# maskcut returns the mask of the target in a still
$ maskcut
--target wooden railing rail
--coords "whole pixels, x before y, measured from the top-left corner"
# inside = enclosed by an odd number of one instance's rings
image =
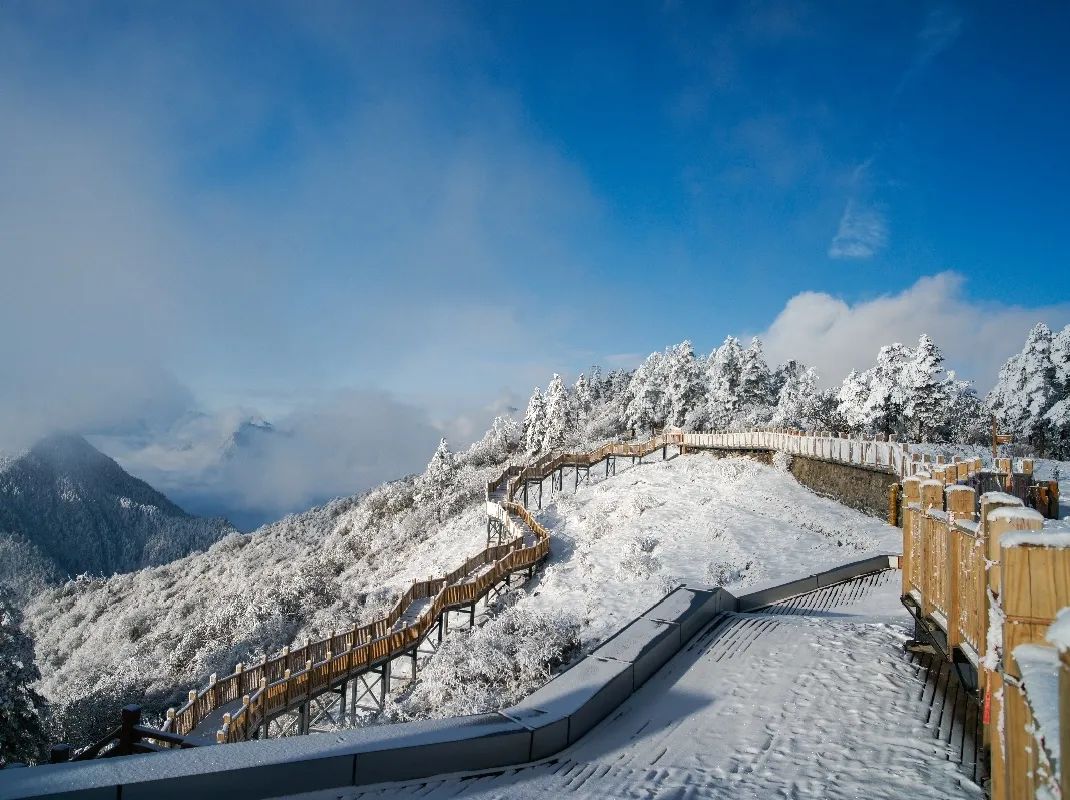
[[[995,490],[978,496],[968,483],[979,471],[976,463],[962,462],[949,465],[930,465],[929,471],[903,479],[903,599],[922,621],[945,637],[941,647],[948,660],[957,660],[960,653],[974,666],[983,700],[986,737],[991,746],[992,798],[1004,800],[1035,797],[1039,789],[1049,790],[1059,782],[1033,715],[1033,708],[1014,652],[1023,645],[1034,646],[1041,643],[1059,608],[1070,605],[1070,532],[1064,527],[1045,528],[1043,515],[1023,505],[1023,498]],[[1062,727],[1070,725],[1070,700],[1062,716]],[[1005,476],[1013,475],[1011,463],[998,465]],[[1040,695],[1032,702],[1051,702]]]

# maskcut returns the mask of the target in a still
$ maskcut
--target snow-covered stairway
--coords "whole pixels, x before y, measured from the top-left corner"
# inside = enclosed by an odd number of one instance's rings
[[[461,776],[445,776],[398,784],[355,788],[301,796],[312,800],[394,797],[539,798],[561,794],[587,798],[735,798],[800,797],[823,798],[979,797],[975,726],[970,748],[965,745],[969,710],[939,667],[932,670],[902,649],[912,622],[898,600],[898,572],[888,569],[749,612],[725,614],[716,619],[614,713],[582,739],[553,758],[527,766]],[[949,745],[951,729],[961,734],[954,747]]]

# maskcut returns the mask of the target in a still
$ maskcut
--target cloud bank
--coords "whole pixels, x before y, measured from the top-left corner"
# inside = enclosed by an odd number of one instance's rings
[[[965,278],[953,271],[922,278],[901,292],[851,304],[824,292],[803,292],[791,298],[762,336],[770,361],[778,363],[794,358],[817,368],[825,387],[838,382],[851,370],[871,367],[880,347],[893,342],[914,343],[923,332],[929,334],[943,350],[949,367],[957,370],[960,377],[973,380],[979,391],[986,392],[994,383],[1000,366],[1011,355],[1020,350],[1030,328],[1040,320],[1059,327],[1070,322],[1070,303],[1032,308],[998,305],[970,300],[964,293]]]

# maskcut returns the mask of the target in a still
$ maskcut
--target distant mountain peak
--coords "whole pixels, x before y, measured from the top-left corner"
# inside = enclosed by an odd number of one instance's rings
[[[235,530],[226,520],[197,518],[187,513],[147,483],[135,477],[77,433],[61,432],[46,436],[22,454],[6,459],[0,472],[0,580],[26,593],[41,584],[86,572],[103,576],[168,562],[207,547]]]

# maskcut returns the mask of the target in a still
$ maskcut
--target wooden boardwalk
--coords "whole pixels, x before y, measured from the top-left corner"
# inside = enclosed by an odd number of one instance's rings
[[[434,777],[405,783],[351,788],[301,796],[306,800],[367,800],[371,798],[544,798],[548,796],[593,798],[876,797],[980,797],[976,719],[944,670],[930,669],[900,646],[910,621],[898,601],[898,572],[885,571],[822,589],[753,612],[724,614],[709,625],[627,702],[575,745],[540,763],[471,774]],[[925,734],[915,747],[901,746],[907,738],[916,739]]]

